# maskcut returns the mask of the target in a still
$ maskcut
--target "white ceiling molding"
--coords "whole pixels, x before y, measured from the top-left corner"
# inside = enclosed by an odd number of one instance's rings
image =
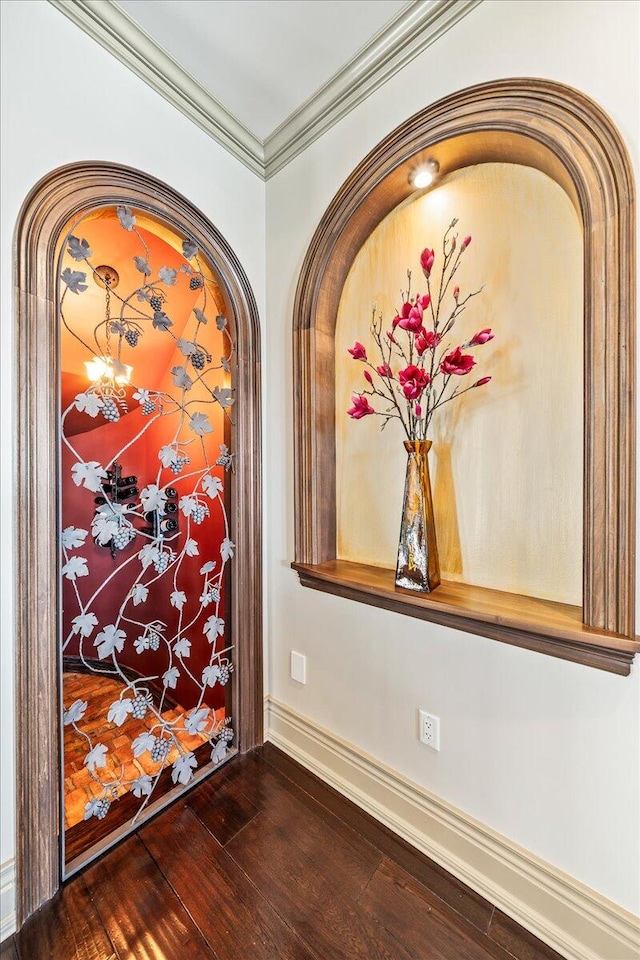
[[[263,141],[256,136],[216,99],[155,41],[113,0],[48,0],[58,9],[256,174],[265,179],[274,175],[315,140],[477,6],[483,0],[413,0],[381,30],[337,73]]]
[[[173,105],[254,172],[264,179],[264,143],[250,131],[158,44],[121,8],[112,0],[50,0],[50,2]]]
[[[472,10],[482,0],[414,0],[375,35],[351,60],[265,139],[265,173],[267,179],[276,173],[326,131]]]

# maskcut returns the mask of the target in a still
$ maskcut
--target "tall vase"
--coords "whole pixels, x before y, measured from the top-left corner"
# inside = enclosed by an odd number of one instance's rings
[[[413,591],[427,593],[435,589],[440,583],[440,574],[428,461],[428,452],[432,444],[429,440],[417,441],[405,441],[404,446],[408,454],[395,584],[401,588]]]

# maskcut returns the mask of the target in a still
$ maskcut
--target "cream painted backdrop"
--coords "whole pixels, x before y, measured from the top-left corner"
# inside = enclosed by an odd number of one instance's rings
[[[413,293],[426,291],[418,256],[425,245],[437,251],[431,283],[439,284],[442,236],[455,216],[459,236],[473,235],[456,276],[462,296],[485,285],[481,294],[470,301],[449,339],[453,347],[487,326],[496,331],[496,339],[472,350],[479,363],[460,385],[467,386],[480,377],[491,374],[493,382],[440,409],[428,434],[434,442],[430,460],[442,576],[448,579],[581,605],[582,547],[583,342],[582,323],[582,234],[579,216],[562,188],[540,171],[519,165],[490,163],[454,171],[436,187],[408,201],[391,212],[366,241],[352,265],[341,298],[336,333],[336,429],[338,554],[343,559],[389,567],[395,566],[406,457],[401,426],[393,420],[381,434],[379,417],[354,421],[345,415],[353,391],[364,390],[363,365],[346,353],[356,340],[363,342],[375,363],[375,345],[370,333],[371,307],[375,302],[389,329],[410,267]]]

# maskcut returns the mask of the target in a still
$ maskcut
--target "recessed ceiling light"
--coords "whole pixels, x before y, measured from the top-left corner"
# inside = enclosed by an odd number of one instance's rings
[[[414,170],[411,175],[410,180],[413,186],[417,189],[422,189],[430,186],[439,172],[440,167],[438,161],[431,159],[424,164]]]

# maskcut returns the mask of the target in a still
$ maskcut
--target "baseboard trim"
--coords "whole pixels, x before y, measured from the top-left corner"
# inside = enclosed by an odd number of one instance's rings
[[[265,738],[417,848],[569,960],[638,960],[640,956],[640,919],[603,896],[423,788],[271,696],[265,699]]]
[[[0,943],[13,934],[16,930],[15,891],[15,860],[11,859],[4,862],[0,867]]]

